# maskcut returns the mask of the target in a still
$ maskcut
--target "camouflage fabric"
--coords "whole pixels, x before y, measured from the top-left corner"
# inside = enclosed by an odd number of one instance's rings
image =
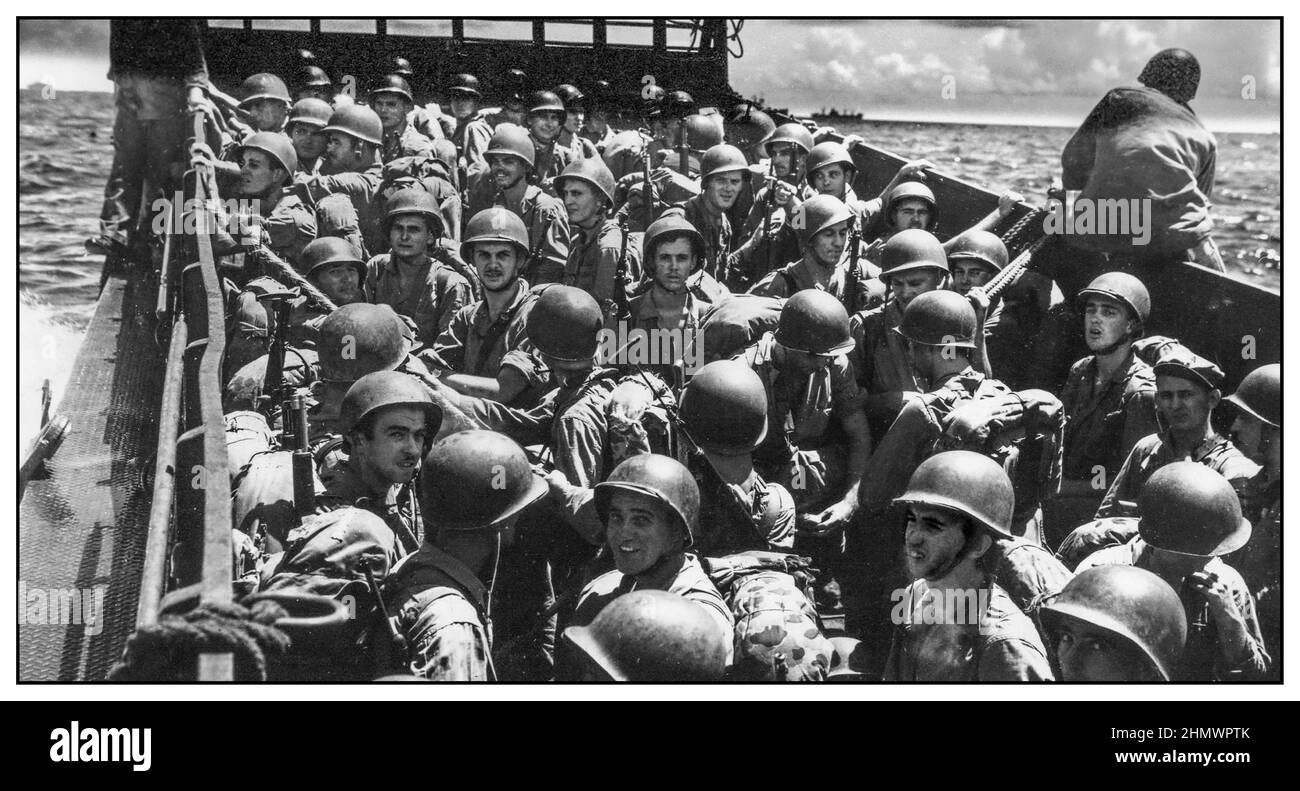
[[[739,680],[823,681],[827,676],[834,647],[817,627],[817,613],[808,598],[802,593],[791,575],[766,569],[747,576],[734,585],[730,601],[736,619],[733,674]]]

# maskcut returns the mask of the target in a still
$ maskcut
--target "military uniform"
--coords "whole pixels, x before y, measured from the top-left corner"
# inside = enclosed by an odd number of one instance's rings
[[[623,234],[615,220],[607,219],[599,227],[589,230],[576,227],[571,228],[568,259],[565,265],[562,280],[563,284],[583,289],[594,296],[601,305],[613,298],[617,288],[622,286],[615,281],[621,255],[624,251]],[[632,271],[631,262],[632,256],[630,248],[627,252],[628,276],[630,283],[636,283],[638,274]]]
[[[530,134],[535,150],[535,165],[534,170],[535,176],[539,183],[547,186],[547,194],[554,194],[554,188],[550,186],[555,178],[559,176],[568,165],[581,158],[570,147],[563,145],[557,140],[550,143],[542,143]]]
[[[456,129],[451,138],[459,155],[459,166],[464,169],[467,180],[488,169],[484,153],[488,150],[493,129],[486,120],[486,113],[480,110],[468,118],[458,121]]]
[[[727,663],[731,664],[735,622],[731,611],[695,556],[686,554],[681,567],[660,569],[652,576],[644,576],[639,580],[614,570],[601,575],[586,585],[581,593],[570,626],[584,626],[589,624],[604,607],[621,595],[639,589],[663,590],[679,595],[704,607],[724,637],[727,647]]]
[[[346,507],[355,507],[371,512],[382,519],[399,539],[402,550],[399,554],[413,552],[419,547],[422,531],[413,490],[408,484],[398,487],[390,486],[384,493],[376,493],[360,478],[348,463],[344,463],[337,470],[322,494],[317,497],[317,513],[325,513]]]
[[[353,230],[358,231],[368,250],[385,250],[388,245],[383,232],[382,213],[375,199],[382,181],[382,166],[378,162],[364,171],[319,176],[295,186],[299,195],[305,195],[308,204],[319,208],[319,204],[331,195],[346,196],[356,213],[356,229],[346,228],[330,229],[337,232],[330,234],[347,237]],[[326,223],[321,222],[321,232],[326,233]]]
[[[600,156],[595,143],[583,136],[574,134],[567,129],[561,129],[556,144],[570,150],[573,162],[579,159],[595,158]]]
[[[1242,490],[1243,511],[1253,526],[1251,539],[1245,546],[1228,556],[1227,563],[1239,570],[1257,602],[1258,614],[1265,643],[1275,656],[1271,679],[1281,665],[1281,604],[1282,598],[1281,575],[1281,504],[1282,488],[1281,479],[1269,481],[1266,468],[1259,473]]]
[[[1094,356],[1077,361],[1070,371],[1061,396],[1067,422],[1065,426],[1062,479],[1076,481],[1090,481],[1096,477],[1095,467],[1103,467],[1105,482],[1114,481],[1125,459],[1139,440],[1157,430],[1154,404],[1155,380],[1151,367],[1131,352],[1107,381],[1097,383],[1097,362]],[[1051,503],[1049,521],[1059,528],[1069,529],[1092,517],[1104,494],[1100,490],[1091,495],[1058,498]]]
[[[566,209],[561,201],[531,184],[526,187],[518,207],[505,206],[523,220],[528,229],[530,252],[537,251],[536,259],[526,264],[532,270],[523,272],[533,283],[549,283],[560,282],[568,259],[570,231]],[[485,171],[471,180],[468,199],[469,217],[496,204],[498,194],[490,171]]]
[[[1227,589],[1246,625],[1247,648],[1242,655],[1231,662],[1225,662],[1219,656],[1217,626],[1208,612],[1208,606],[1199,594],[1179,589],[1179,597],[1184,603],[1188,623],[1187,642],[1174,681],[1194,682],[1259,680],[1267,673],[1270,662],[1256,613],[1255,601],[1239,572],[1216,556],[1208,560],[1202,571],[1214,574]],[[1076,575],[1096,566],[1111,565],[1130,565],[1150,570],[1144,561],[1143,550],[1147,545],[1138,536],[1125,544],[1098,550],[1079,564]]]
[[[978,625],[957,626],[945,624],[931,624],[914,621],[915,610],[903,606],[904,622],[896,627],[884,676],[885,681],[942,682],[984,682],[1051,681],[1053,676],[1043,644],[1032,622],[1013,602],[1000,586],[994,584],[986,589],[990,598]],[[928,590],[925,580],[917,580],[909,589],[910,601],[919,603]],[[934,591],[940,601],[944,592]]]
[[[769,431],[765,440],[754,453],[755,463],[765,477],[788,487],[795,481],[803,485],[790,488],[797,502],[806,505],[825,498],[842,482],[847,469],[847,449],[833,441],[831,418],[841,421],[853,411],[860,409],[861,396],[846,356],[837,356],[828,367],[810,376],[799,379],[792,373],[783,374],[772,364],[776,342],[773,333],[766,333],[760,340],[736,356],[759,374],[768,396]]]
[[[683,330],[682,338],[691,344],[699,332],[702,336],[701,321],[705,313],[712,307],[712,303],[699,296],[699,287],[687,289],[685,305],[680,313],[665,314],[665,309],[658,304],[657,290],[652,286],[628,301],[631,318],[630,332],[637,329],[645,331],[647,339],[653,339],[655,330]],[[646,364],[641,367],[653,372],[665,382],[676,385],[685,379],[685,371],[677,371],[673,365],[662,364]],[[674,339],[673,358],[682,360],[685,366],[688,349],[679,348]],[[660,344],[646,341],[655,348],[661,348]],[[703,365],[702,355],[695,365]],[[607,361],[611,364],[621,364],[621,361]],[[665,323],[665,317],[671,320]]]
[[[527,282],[518,280],[514,300],[493,320],[486,299],[461,307],[433,346],[437,358],[455,372],[495,379],[503,366],[515,368],[534,389],[543,385],[549,372],[536,354],[527,336],[526,321],[531,299]]]
[[[1141,439],[1129,454],[1098,509],[1094,518],[1101,519],[1110,517],[1139,515],[1135,509],[1122,504],[1126,502],[1136,503],[1142,487],[1155,471],[1166,464],[1186,458],[1202,464],[1219,473],[1240,490],[1246,481],[1256,475],[1261,468],[1246,457],[1227,439],[1212,432],[1189,454],[1177,455],[1172,446],[1161,434],[1151,434]]]
[[[268,238],[271,251],[284,260],[292,264],[297,263],[304,247],[317,237],[317,226],[315,214],[297,195],[287,192],[280,196],[267,215],[259,218],[258,222],[265,231]]]
[[[741,484],[722,480],[702,454],[691,457],[689,465],[701,492],[700,526],[694,546],[701,555],[715,557],[751,550],[792,550],[794,545],[796,508],[789,491],[779,484],[769,483],[755,469]]]
[[[714,215],[707,209],[702,195],[698,195],[677,206],[683,215],[704,237],[705,245],[704,271],[719,281],[725,282],[733,243],[731,224],[725,213]]]
[[[390,254],[381,254],[368,261],[365,288],[369,302],[389,305],[397,313],[411,318],[415,322],[418,342],[431,346],[447,328],[458,311],[473,300],[472,288],[465,278],[446,264],[427,256],[414,275],[407,290],[402,289],[399,265]],[[437,248],[435,255],[451,255],[445,249]]]
[[[584,125],[578,134],[580,138],[591,143],[597,154],[603,156],[609,144],[614,138],[616,134],[612,127],[607,126],[603,133],[596,132]]]
[[[890,425],[903,407],[904,393],[924,391],[911,368],[906,341],[894,331],[901,324],[903,311],[896,299],[891,299],[883,306],[866,312],[853,314],[850,318],[850,330],[856,344],[851,357],[858,383],[866,393],[865,407],[874,434],[878,435]]]
[[[385,130],[382,141],[381,156],[383,162],[387,163],[397,158],[410,156],[434,158],[434,152],[432,140],[419,132],[409,123],[404,122],[399,130]]]
[[[454,557],[426,542],[418,551],[404,558],[394,567],[385,584],[385,595],[394,629],[408,640],[408,656],[403,670],[433,681],[495,681],[491,658],[485,587],[475,574]]]

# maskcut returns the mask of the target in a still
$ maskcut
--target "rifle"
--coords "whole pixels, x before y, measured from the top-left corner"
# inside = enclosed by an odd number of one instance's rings
[[[763,225],[764,239],[767,245],[767,271],[769,272],[775,269],[775,245],[770,233],[771,219],[771,214],[774,209],[774,200],[776,187],[775,178],[774,162],[769,159],[769,167],[768,182]]]
[[[677,151],[679,160],[679,170],[682,175],[689,178],[690,174],[689,169],[689,148],[687,139],[686,122],[686,117],[684,116],[679,119],[679,142],[677,147]]]
[[[542,248],[545,244],[550,231],[555,221],[553,217],[547,223],[533,248],[530,250],[521,273],[521,277],[531,283],[534,283],[533,275],[537,264],[537,259],[541,254]]]
[[[1027,269],[1033,255],[1052,239],[1052,235],[1043,235],[1027,246],[1021,253],[986,284],[984,290],[991,303]],[[1009,230],[1005,237],[1010,240],[1037,221],[1040,222],[1046,210],[1037,209],[1028,213]]]
[[[614,287],[614,294],[610,304],[607,308],[607,315],[616,320],[625,321],[629,319],[631,314],[628,298],[628,289],[630,282],[627,263],[629,230],[628,229],[628,218],[624,215],[618,219],[618,226],[622,235],[620,254],[616,269]]]
[[[285,357],[286,339],[286,331],[290,313],[290,306],[287,301],[289,297],[295,296],[297,292],[287,291],[278,291],[260,295],[259,299],[263,300],[268,317],[275,325],[269,349],[263,383],[261,405],[269,422],[273,423],[277,408],[282,408],[282,403],[285,399],[283,370]]]
[[[647,142],[642,153],[643,173],[643,200],[645,216],[645,227],[647,230],[654,220],[654,206],[649,143]]]
[[[313,513],[316,507],[314,485],[314,455],[310,447],[307,400],[305,396],[305,389],[297,388],[286,400],[283,407],[287,429],[288,415],[293,414],[294,420],[292,470],[293,492],[295,510],[300,518]]]
[[[852,281],[846,285],[846,294],[850,307],[850,314],[864,307],[867,301],[867,296],[862,281],[862,273],[859,258],[859,254],[862,237],[860,216],[855,214],[850,222],[849,231],[849,255],[846,274]]]

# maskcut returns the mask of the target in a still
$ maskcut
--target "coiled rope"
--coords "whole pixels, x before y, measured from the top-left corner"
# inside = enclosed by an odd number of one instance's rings
[[[233,680],[247,682],[267,680],[268,663],[284,656],[291,643],[290,636],[272,624],[289,615],[288,611],[275,601],[258,600],[249,608],[237,604],[221,605],[201,605],[181,615],[162,615],[156,623],[139,629],[128,639],[122,660],[109,671],[108,680],[128,683],[151,682],[183,682],[196,680],[197,661],[201,653],[228,653],[234,656]]]

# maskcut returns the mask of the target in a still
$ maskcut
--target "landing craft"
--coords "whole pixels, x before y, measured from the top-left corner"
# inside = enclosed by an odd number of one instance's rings
[[[23,466],[20,482],[19,579],[39,589],[91,589],[107,583],[101,632],[92,636],[82,623],[25,627],[19,631],[19,678],[24,681],[103,681],[134,628],[154,624],[161,613],[232,601],[230,483],[219,380],[224,344],[224,307],[211,238],[162,234],[154,238],[149,262],[106,257],[99,301],[74,364],[66,393]],[[648,74],[658,84],[686,90],[705,110],[739,100],[728,84],[729,49],[739,37],[739,19],[654,19],[650,21],[592,19],[590,43],[558,42],[548,37],[546,19],[533,19],[531,42],[467,36],[466,19],[450,19],[449,35],[390,34],[386,20],[373,20],[372,32],[325,32],[319,19],[310,19],[308,31],[273,30],[271,21],[227,20],[200,23],[212,83],[229,93],[251,72],[289,73],[298,50],[308,47],[343,87],[369,84],[387,72],[397,54],[411,59],[414,92],[426,94],[459,71],[495,76],[520,67],[540,85],[582,81],[594,72],[609,76],[630,113]],[[1188,264],[1170,266],[1146,285],[1163,300],[1147,332],[1177,336],[1225,369],[1229,391],[1248,370],[1280,359],[1280,293]],[[926,179],[943,208],[946,228],[967,228],[997,206],[998,194],[937,170]],[[852,147],[858,195],[877,195],[906,159],[860,142]],[[202,655],[197,676],[204,681],[230,679],[230,655]],[[500,103],[510,94],[509,80],[484,79],[485,104]],[[187,199],[218,198],[208,178],[187,179]],[[1022,203],[994,230],[1004,236],[1035,207]],[[609,43],[612,27],[626,38],[649,34],[646,44]],[[1032,239],[1020,235],[1007,240],[1013,259]],[[192,137],[204,136],[201,116],[192,125]],[[778,123],[797,119],[772,110]]]

